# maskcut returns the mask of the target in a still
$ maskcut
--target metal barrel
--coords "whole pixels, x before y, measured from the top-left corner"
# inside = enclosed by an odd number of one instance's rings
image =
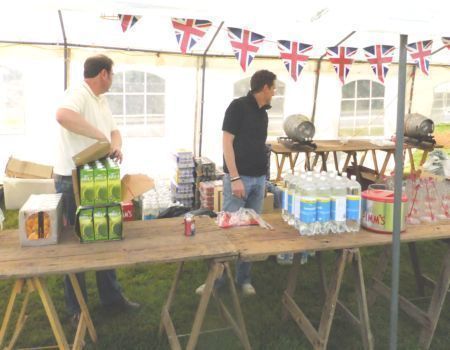
[[[315,129],[314,124],[310,121],[308,117],[300,114],[295,114],[289,116],[285,119],[283,124],[283,128],[287,136],[292,139],[299,142],[308,141],[312,140],[315,133]]]
[[[418,113],[410,114],[405,115],[405,119],[404,126],[405,126],[404,133],[405,136],[419,139],[424,138],[428,136],[433,133],[434,129],[434,121]]]

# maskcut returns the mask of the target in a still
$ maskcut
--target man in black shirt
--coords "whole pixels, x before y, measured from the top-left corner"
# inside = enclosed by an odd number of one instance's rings
[[[226,111],[223,123],[223,145],[224,167],[225,176],[223,182],[223,207],[224,211],[234,212],[243,207],[254,209],[257,213],[261,213],[265,190],[267,160],[265,144],[267,136],[268,120],[267,109],[271,108],[270,103],[276,89],[275,83],[276,75],[267,70],[260,70],[253,75],[250,82],[251,89],[246,96],[233,100]],[[252,295],[256,293],[250,279],[251,263],[238,260],[236,268],[236,281],[245,295]],[[198,294],[202,293],[204,285],[195,290]]]

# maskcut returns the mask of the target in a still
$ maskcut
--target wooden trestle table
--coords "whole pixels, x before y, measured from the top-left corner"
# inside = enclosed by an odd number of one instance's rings
[[[299,146],[293,149],[288,148],[283,144],[276,141],[270,143],[272,153],[276,155],[277,176],[276,181],[280,181],[283,177],[281,176],[286,159],[288,159],[290,168],[293,174],[295,166],[300,153],[305,153],[305,170],[311,170],[315,167],[319,160],[321,161],[321,170],[327,170],[326,162],[330,153],[333,155],[335,170],[339,173],[346,171],[351,161],[357,165],[361,166],[364,164],[367,154],[371,154],[374,166],[375,176],[380,177],[384,175],[390,158],[394,155],[395,149],[395,144],[382,145],[378,145],[367,140],[350,139],[344,143],[339,140],[317,140],[313,142],[318,146],[314,149],[306,146]],[[418,165],[415,164],[412,150],[416,147],[406,144],[404,146],[404,159],[408,155],[409,160],[412,172],[416,172],[417,167],[423,165],[427,158],[429,152],[436,148],[441,147],[436,145],[431,148],[426,148]],[[385,157],[380,169],[377,158],[377,151],[385,152]],[[337,152],[342,152],[346,154],[346,158],[342,167],[340,167]],[[357,155],[360,154],[359,161]]]
[[[59,349],[70,349],[69,345],[46,285],[45,277],[49,275],[69,275],[82,311],[72,348],[79,349],[83,347],[86,328],[93,342],[97,342],[97,335],[86,304],[83,298],[75,273],[85,271],[127,267],[139,264],[154,264],[178,262],[179,266],[167,301],[162,311],[161,330],[166,329],[172,349],[181,349],[169,312],[178,281],[182,273],[183,261],[211,259],[210,266],[205,288],[194,320],[192,332],[188,342],[187,349],[195,348],[202,325],[207,306],[212,294],[214,280],[225,270],[230,277],[228,262],[237,258],[237,253],[223,231],[209,218],[197,218],[196,223],[198,233],[192,237],[184,236],[183,218],[127,222],[124,224],[125,239],[121,241],[103,242],[80,244],[74,232],[64,232],[59,244],[39,247],[21,247],[17,230],[0,231],[0,279],[15,279],[11,294],[0,330],[0,349],[5,340],[17,295],[23,291],[25,295],[12,336],[6,349],[13,348],[26,322],[28,301],[31,293],[37,291],[44,307]],[[227,317],[246,349],[251,349],[232,278],[230,282],[234,298],[233,303],[236,313],[237,321],[233,320],[230,312],[225,310]]]
[[[378,292],[388,297],[388,288],[381,283],[381,278],[387,267],[386,251],[390,250],[392,236],[388,234],[378,234],[361,229],[358,233],[346,233],[337,235],[299,236],[298,231],[283,222],[280,213],[264,214],[263,218],[275,228],[271,231],[255,227],[246,227],[229,229],[226,233],[238,251],[241,259],[250,261],[265,260],[268,256],[288,252],[297,253],[315,250],[319,265],[322,284],[326,296],[318,329],[317,330],[293,299],[296,288],[298,274],[300,267],[300,254],[294,254],[294,262],[289,272],[287,286],[282,298],[285,317],[289,316],[293,318],[315,349],[326,349],[336,306],[342,309],[351,322],[360,329],[364,349],[374,349],[373,338],[371,333],[368,309],[361,257],[359,248],[378,246],[387,246],[380,259],[380,263],[374,278],[376,282],[373,293]],[[450,243],[449,248],[443,260],[440,276],[435,285],[428,312],[418,311],[409,312],[412,308],[405,298],[401,299],[400,306],[422,324],[421,346],[428,349],[450,284]],[[413,244],[420,241],[450,239],[450,224],[445,225],[428,225],[408,226],[407,231],[401,234],[401,242]],[[358,305],[358,316],[353,315],[350,311],[338,298],[346,264],[350,263],[352,268]],[[336,251],[336,257],[333,276],[327,284],[322,263],[321,252],[331,250]],[[425,283],[425,279],[416,268],[417,276],[421,283]],[[418,266],[417,260],[413,260],[413,265]]]

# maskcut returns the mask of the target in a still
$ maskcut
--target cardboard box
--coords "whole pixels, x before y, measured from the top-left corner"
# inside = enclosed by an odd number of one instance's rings
[[[98,141],[89,147],[85,149],[79,153],[73,156],[72,158],[74,162],[77,167],[97,160],[105,157],[109,154],[110,150],[110,143],[106,141]]]
[[[62,194],[43,194],[39,195],[31,195],[19,211],[19,233],[22,246],[39,246],[57,243],[62,229]]]
[[[122,202],[131,202],[135,198],[144,193],[154,188],[154,181],[149,176],[142,174],[136,174],[130,175],[128,174],[123,177],[121,181],[122,197]]]
[[[10,157],[7,163],[5,170],[5,175],[12,178],[37,179],[51,179],[53,175],[53,167],[51,166],[25,161],[20,160]]]
[[[8,210],[15,210],[20,209],[32,194],[55,194],[55,185],[53,179],[24,179],[18,178],[4,177],[3,181],[4,189],[5,208]]]
[[[218,186],[214,188],[214,210],[215,212],[219,212],[222,211],[223,195],[223,188],[222,186]]]

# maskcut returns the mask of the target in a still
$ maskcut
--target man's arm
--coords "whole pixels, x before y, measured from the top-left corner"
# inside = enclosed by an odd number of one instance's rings
[[[122,138],[119,130],[115,130],[111,131],[111,145],[110,156],[114,159],[120,163],[121,163],[123,159],[123,155],[121,150],[122,146]]]
[[[226,131],[223,131],[223,150],[225,162],[229,172],[230,177],[233,178],[238,177],[239,175],[236,165],[235,158],[234,148],[233,147],[234,135]],[[243,182],[240,179],[235,181],[231,182],[232,193],[235,197],[242,198],[245,196],[245,190]]]
[[[78,113],[66,108],[59,108],[56,113],[56,119],[61,126],[70,131],[76,134],[101,141],[107,140],[106,136],[98,129],[90,123]]]

